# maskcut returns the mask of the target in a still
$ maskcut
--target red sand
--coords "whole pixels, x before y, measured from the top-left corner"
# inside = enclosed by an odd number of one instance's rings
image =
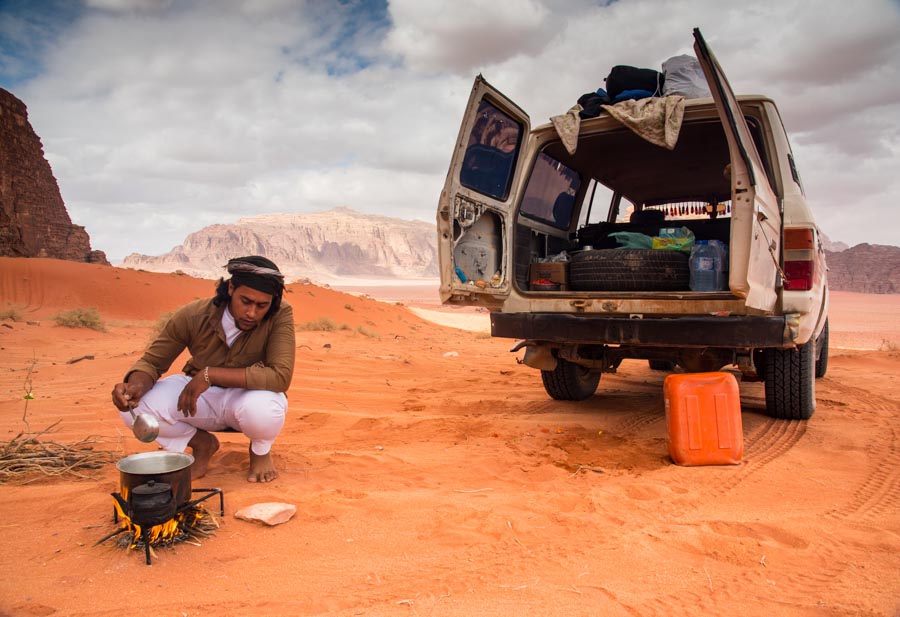
[[[661,374],[641,362],[624,362],[617,374],[604,375],[597,396],[581,404],[554,402],[545,395],[537,372],[515,363],[510,341],[429,323],[401,306],[307,285],[291,285],[288,297],[299,325],[325,316],[346,330],[298,332],[298,356],[287,424],[274,449],[280,478],[264,486],[245,482],[246,439],[226,433],[207,477],[195,485],[224,488],[226,512],[220,531],[201,545],[161,549],[150,568],[139,553],[93,543],[112,530],[110,492],[118,490],[118,474],[112,464],[81,479],[69,477],[0,484],[3,552],[0,569],[0,615],[666,615],[898,615],[900,602],[900,450],[898,446],[900,335],[894,321],[900,297],[834,293],[831,302],[832,354],[829,375],[817,383],[819,408],[810,422],[775,421],[763,415],[764,397],[761,384],[741,384],[745,447],[742,466],[678,468],[667,457]],[[0,435],[5,443],[23,430],[39,431],[58,421],[52,440],[68,443],[97,434],[117,458],[154,447],[137,442],[119,422],[108,393],[142,350],[158,317],[194,298],[211,295],[211,281],[50,260],[0,259],[0,309],[16,305],[25,319],[0,326]],[[289,523],[270,528],[234,519],[234,511],[265,500],[295,503],[299,512]],[[106,333],[55,326],[50,316],[62,310],[95,305],[108,325]],[[25,380],[31,363],[34,398],[23,421]],[[839,350],[883,346],[883,351]]]

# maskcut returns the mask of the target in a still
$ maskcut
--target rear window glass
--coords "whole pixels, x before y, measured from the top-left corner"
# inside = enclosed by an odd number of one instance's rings
[[[470,134],[460,173],[460,182],[464,186],[496,199],[505,201],[509,194],[518,149],[521,141],[522,127],[518,122],[486,100],[482,100],[479,106],[474,126]]]
[[[580,174],[547,154],[540,153],[528,181],[520,212],[526,217],[546,223],[554,227],[564,230],[568,229],[577,194],[582,182]]]
[[[636,223],[649,223],[716,218],[731,217],[731,200],[726,201],[713,203],[700,201],[693,201],[675,202],[663,204],[645,205],[640,211],[628,202],[621,205],[616,218],[617,223],[631,222]]]

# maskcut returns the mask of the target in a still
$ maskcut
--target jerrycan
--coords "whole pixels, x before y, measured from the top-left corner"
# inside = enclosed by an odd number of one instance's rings
[[[723,372],[708,372],[704,373],[672,374],[664,380],[664,398],[669,455],[676,464],[687,466],[740,464],[743,453],[743,436],[739,389],[735,378],[732,374]]]

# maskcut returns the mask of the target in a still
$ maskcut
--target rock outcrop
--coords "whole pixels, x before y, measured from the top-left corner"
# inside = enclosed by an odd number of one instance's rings
[[[864,243],[839,252],[826,252],[829,289],[871,294],[893,294],[900,293],[900,246],[872,245]]]
[[[308,214],[270,214],[240,219],[234,224],[211,225],[189,235],[183,243],[164,255],[155,257],[133,254],[124,259],[122,266],[160,272],[180,271],[197,277],[216,278],[223,274],[222,266],[232,257],[253,254],[263,255],[273,260],[290,279],[311,278],[326,282],[330,279],[350,277],[388,279],[430,278],[438,276],[436,228],[434,224],[359,213],[346,207]]]
[[[91,250],[89,237],[84,227],[72,223],[49,164],[44,155],[42,143],[29,122],[25,103],[0,87],[0,255],[16,257],[45,257],[109,265],[104,252]]]
[[[824,249],[829,252],[840,252],[848,249],[850,247],[846,243],[838,241],[831,241],[826,234],[820,232],[821,241]]]

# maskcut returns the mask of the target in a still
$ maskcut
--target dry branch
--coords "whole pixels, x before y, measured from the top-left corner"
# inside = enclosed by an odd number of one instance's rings
[[[69,475],[81,478],[89,478],[84,472],[101,468],[113,461],[113,452],[105,450],[94,450],[94,444],[102,443],[102,439],[91,436],[71,444],[64,444],[54,441],[44,441],[39,438],[51,431],[59,422],[58,421],[42,431],[36,432],[21,432],[8,442],[0,442],[0,484],[12,481],[27,484],[43,477]]]

